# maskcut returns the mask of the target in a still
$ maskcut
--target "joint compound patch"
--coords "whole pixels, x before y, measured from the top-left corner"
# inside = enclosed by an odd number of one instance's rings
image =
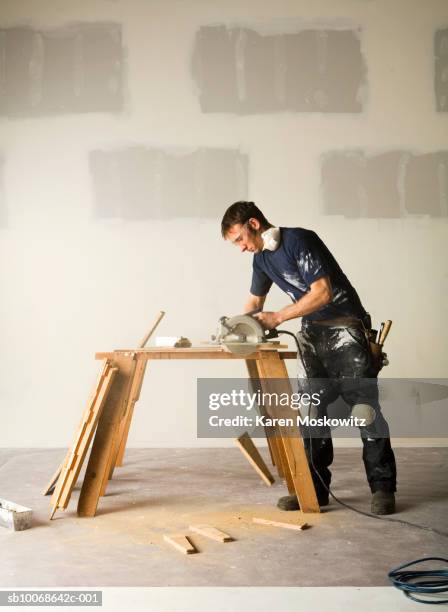
[[[355,218],[398,218],[413,215],[428,215],[432,217],[448,217],[448,151],[441,151],[423,154],[415,154],[405,151],[392,151],[376,155],[370,155],[361,150],[331,151],[323,155],[321,163],[321,189],[323,213]]]
[[[296,32],[274,33],[258,32],[250,27],[202,26],[196,34],[192,64],[192,74],[197,86],[201,110],[205,113],[225,112],[243,115],[282,112],[358,113],[363,111],[366,86],[366,66],[361,50],[359,32],[353,29],[304,29]]]
[[[49,30],[39,30],[29,27],[0,28],[0,81],[1,85],[0,116],[37,116],[68,113],[103,112],[120,112],[123,106],[124,55],[122,41],[121,24],[104,22],[100,23],[81,23]]]

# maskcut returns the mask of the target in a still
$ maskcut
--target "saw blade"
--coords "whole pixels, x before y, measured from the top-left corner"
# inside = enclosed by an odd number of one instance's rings
[[[245,356],[253,353],[258,350],[259,345],[258,343],[242,342],[223,342],[222,345],[224,346],[231,352],[238,355]]]
[[[260,323],[255,319],[247,315],[239,315],[228,318],[226,324],[230,331],[227,338],[223,337],[224,341],[237,343],[242,342],[252,344],[257,344],[263,341],[263,329]]]

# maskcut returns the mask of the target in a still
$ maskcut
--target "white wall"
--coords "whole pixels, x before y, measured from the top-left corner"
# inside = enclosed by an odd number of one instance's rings
[[[0,8],[0,27],[25,24],[44,29],[81,21],[114,21],[122,23],[128,66],[126,101],[124,113],[98,113],[0,119],[0,152],[4,160],[3,187],[7,217],[0,238],[1,429],[0,446],[46,447],[68,445],[100,367],[94,360],[94,351],[136,346],[158,309],[167,310],[159,334],[189,336],[193,341],[208,340],[220,315],[239,313],[249,287],[251,261],[220,239],[219,222],[179,219],[155,221],[102,220],[92,216],[93,195],[88,163],[90,150],[138,145],[166,148],[218,147],[239,149],[249,155],[249,195],[275,224],[315,228],[334,252],[376,322],[390,317],[395,323],[386,347],[392,363],[383,374],[390,377],[445,377],[447,370],[447,218],[351,219],[321,214],[320,156],[328,150],[360,148],[371,154],[400,149],[423,153],[447,149],[447,114],[435,111],[433,84],[433,37],[435,29],[448,24],[447,6],[445,0],[339,0],[262,2],[253,0],[217,2],[194,0],[91,0],[87,2],[3,1]],[[264,23],[274,19],[279,27],[292,19],[304,24],[348,22],[362,29],[362,50],[367,63],[368,97],[364,112],[357,114],[273,114],[250,116],[201,114],[189,65],[198,26],[210,23]],[[188,446],[223,445],[223,441],[196,440],[195,388],[197,376],[244,376],[243,363],[181,361],[150,364],[130,435],[130,444],[137,446]],[[288,298],[275,289],[269,303],[273,309],[288,303]]]

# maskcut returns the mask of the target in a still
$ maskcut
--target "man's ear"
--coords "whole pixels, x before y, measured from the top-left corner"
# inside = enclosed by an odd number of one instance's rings
[[[259,230],[261,226],[260,222],[258,219],[254,218],[250,218],[248,221],[248,225],[254,230]]]

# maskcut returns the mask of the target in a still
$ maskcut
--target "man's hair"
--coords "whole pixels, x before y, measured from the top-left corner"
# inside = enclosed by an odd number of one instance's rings
[[[246,223],[250,218],[254,218],[258,220],[263,228],[270,227],[270,224],[264,215],[254,202],[244,201],[237,201],[227,209],[222,219],[221,226],[221,232],[223,237],[225,238],[228,232],[233,225]]]

